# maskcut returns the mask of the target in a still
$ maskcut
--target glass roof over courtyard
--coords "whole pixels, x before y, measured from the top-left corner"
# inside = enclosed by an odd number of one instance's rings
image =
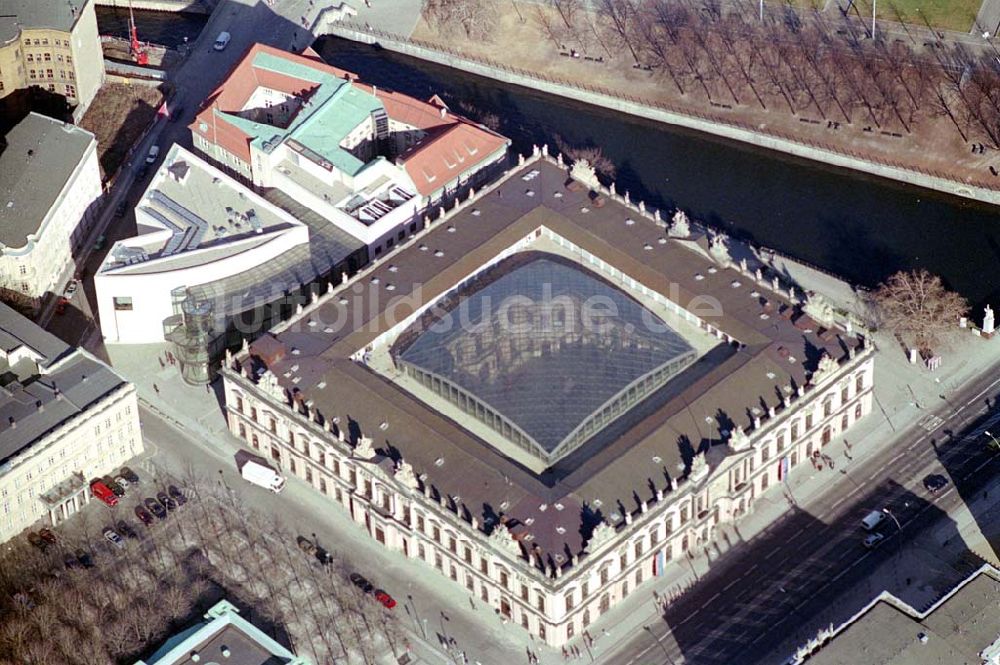
[[[446,387],[439,392],[448,399],[468,405],[470,396],[494,413],[485,415],[476,408],[465,409],[510,438],[509,429],[516,430],[544,457],[560,457],[667,382],[696,358],[695,350],[665,322],[619,288],[580,265],[556,255],[539,252],[523,252],[506,259],[438,301],[435,316],[428,315],[402,333],[391,350],[398,363],[415,368],[424,380],[440,379]]]

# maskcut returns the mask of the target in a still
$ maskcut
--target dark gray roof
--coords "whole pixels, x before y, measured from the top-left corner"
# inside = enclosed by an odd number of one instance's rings
[[[37,441],[49,432],[86,410],[93,404],[124,384],[124,380],[103,363],[81,350],[70,347],[8,307],[0,303],[0,344],[5,355],[0,360],[0,465]],[[7,354],[25,346],[35,353],[28,354],[38,360],[25,359],[10,365]]]
[[[0,22],[0,43],[5,43],[18,36],[20,29],[51,28],[68,32],[71,31],[89,0],[0,0],[0,15],[6,16]],[[7,15],[15,15],[14,19],[6,18]]]
[[[987,661],[978,654],[1000,638],[1000,579],[995,568],[979,572],[943,602],[920,613],[894,599],[879,600],[808,659],[809,665],[856,665],[860,663],[876,663],[883,665],[977,665]]]
[[[693,348],[664,322],[617,287],[585,269],[555,255],[539,252],[511,256],[479,276],[477,280],[450,297],[452,310],[432,321],[419,321],[413,325],[424,329],[401,354],[402,360],[456,384],[513,422],[547,453],[552,453],[578,426],[634,382],[685,354],[693,354]],[[660,386],[649,385],[643,396]]]
[[[0,155],[0,243],[13,248],[24,247],[28,234],[37,232],[46,214],[60,195],[64,187],[95,139],[91,133],[78,127],[32,112],[5,136],[7,146]]]

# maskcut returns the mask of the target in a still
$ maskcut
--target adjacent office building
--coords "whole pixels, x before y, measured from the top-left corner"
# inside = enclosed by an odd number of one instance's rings
[[[376,258],[422,226],[422,212],[431,204],[443,202],[488,180],[505,164],[509,139],[450,111],[437,96],[426,102],[361,82],[355,74],[327,65],[311,50],[301,56],[258,44],[253,47],[208,100],[191,125],[194,147],[257,188],[275,189],[351,234],[367,246],[371,257]]]
[[[0,303],[0,543],[40,521],[54,525],[70,517],[90,500],[89,483],[92,478],[110,473],[143,450],[135,387],[83,349],[73,348]]]
[[[89,106],[106,77],[93,0],[0,0],[0,90],[0,99],[27,87],[37,87],[65,96],[74,110],[74,118],[78,120]]]
[[[102,189],[95,136],[87,130],[32,112],[4,137],[6,146],[0,154],[0,290],[36,305],[46,292],[60,292],[65,279],[74,274],[75,255],[96,222]]]

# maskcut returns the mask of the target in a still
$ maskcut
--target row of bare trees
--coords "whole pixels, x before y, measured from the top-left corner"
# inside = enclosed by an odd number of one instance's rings
[[[325,567],[296,548],[294,534],[262,514],[237,504],[231,492],[204,479],[192,477],[186,485],[192,500],[165,521],[143,531],[142,538],[119,551],[105,545],[100,531],[106,526],[88,510],[62,535],[60,544],[42,555],[19,537],[0,556],[0,665],[105,665],[116,662],[132,662],[176,632],[187,627],[220,598],[226,598],[244,608],[245,617],[271,633],[283,633],[294,650],[318,663],[375,663],[377,653],[397,652],[404,641],[397,622],[376,603],[358,593],[335,564]],[[65,568],[62,561],[78,547],[93,552],[94,568]]]
[[[976,54],[960,44],[945,45],[934,32],[913,29],[910,41],[871,38],[863,24],[849,18],[832,18],[826,12],[798,10],[784,5],[759,16],[757,3],[740,0],[656,0],[538,0],[533,17],[546,37],[563,53],[599,59],[623,59],[638,69],[647,70],[678,97],[718,106],[783,111],[809,120],[871,127],[871,131],[905,135],[911,133],[922,118],[946,117],[965,141],[981,141],[1000,149],[1000,53]],[[475,0],[428,0],[424,16],[442,32],[459,29],[475,39],[488,39],[495,31],[498,4]]]

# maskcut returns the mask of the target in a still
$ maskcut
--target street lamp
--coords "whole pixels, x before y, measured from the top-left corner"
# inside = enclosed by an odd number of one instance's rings
[[[1000,450],[1000,443],[994,435],[989,431],[985,429],[984,433],[991,438],[994,446],[998,450]]]
[[[901,527],[900,523],[894,514],[889,507],[884,507],[882,510],[883,513],[887,515],[893,520],[897,527],[897,530],[901,531]]]
[[[656,635],[649,625],[644,625],[643,628],[646,631],[654,638],[666,657],[667,661],[670,665],[674,665],[674,662],[665,646],[663,644],[658,635]]]

